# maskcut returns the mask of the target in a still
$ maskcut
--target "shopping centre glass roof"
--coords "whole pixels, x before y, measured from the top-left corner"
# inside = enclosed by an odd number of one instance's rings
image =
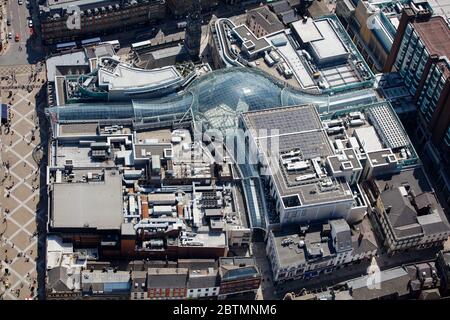
[[[137,122],[144,122],[148,120],[167,115],[183,114],[191,110],[195,121],[205,121],[206,127],[211,128],[223,129],[237,127],[237,115],[242,112],[269,108],[310,103],[316,104],[320,112],[335,107],[347,107],[374,102],[376,98],[373,90],[368,89],[346,95],[342,94],[331,96],[310,93],[290,87],[261,71],[256,69],[234,67],[211,72],[196,79],[185,89],[177,93],[162,98],[139,100],[121,103],[113,103],[103,102],[72,104],[50,108],[48,112],[53,121],[78,121],[124,119],[132,119]]]

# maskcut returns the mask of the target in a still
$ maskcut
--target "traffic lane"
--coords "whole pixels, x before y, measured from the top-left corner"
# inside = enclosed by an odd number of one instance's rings
[[[10,4],[10,12],[12,16],[12,24],[14,31],[14,35],[19,33],[20,37],[20,43],[21,41],[24,45],[30,36],[30,31],[28,25],[28,18],[30,14],[28,9],[26,8],[25,3],[21,5],[18,4],[18,1],[11,1]]]
[[[6,65],[27,64],[30,56],[36,56],[32,51],[35,49],[31,48],[30,47],[29,39],[31,35],[30,29],[28,26],[28,18],[31,14],[29,10],[26,7],[25,0],[22,5],[19,5],[17,0],[13,1],[9,1],[7,9],[8,15],[11,19],[11,26],[8,27],[8,32],[12,32],[12,39],[9,39],[9,48],[0,61],[0,65]],[[20,39],[19,43],[15,41],[15,35],[19,34]],[[18,50],[20,46],[22,50]]]
[[[10,1],[8,4],[8,8],[9,16],[11,20],[11,25],[9,28],[9,32],[13,33],[12,34],[12,39],[9,39],[10,47],[9,51],[15,51],[18,46],[18,45],[15,41],[15,35],[17,34],[21,35],[21,23],[20,21],[21,19],[17,1]]]

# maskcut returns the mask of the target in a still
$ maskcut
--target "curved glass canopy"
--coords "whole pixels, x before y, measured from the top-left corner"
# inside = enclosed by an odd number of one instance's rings
[[[185,90],[162,98],[134,100],[129,103],[91,103],[71,104],[47,109],[53,120],[65,121],[82,120],[131,119],[138,122],[142,122],[158,117],[177,114],[182,114],[191,110],[195,120],[203,121],[207,128],[222,129],[237,127],[237,116],[242,112],[293,105],[312,103],[318,106],[319,112],[329,110],[334,106],[344,107],[370,103],[376,100],[374,92],[370,89],[332,96],[309,93],[302,90],[287,86],[271,76],[259,70],[239,67],[232,68],[216,70],[194,80]]]

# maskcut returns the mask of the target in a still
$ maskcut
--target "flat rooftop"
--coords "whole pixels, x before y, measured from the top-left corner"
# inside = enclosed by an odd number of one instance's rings
[[[320,60],[344,56],[348,54],[348,50],[341,40],[331,24],[331,20],[327,19],[314,20],[310,18],[305,21],[301,20],[292,23],[292,27],[304,44],[309,43]]]
[[[65,9],[69,7],[70,6],[87,7],[91,8],[100,7],[102,6],[106,8],[111,5],[114,6],[120,3],[120,1],[118,0],[47,0],[46,2],[46,6],[51,9],[58,9],[60,8]]]
[[[83,146],[78,143],[73,143],[59,143],[54,152],[52,159],[52,164],[59,167],[63,167],[68,159],[73,162],[74,167],[83,167],[96,168],[111,167],[115,166],[113,159],[96,159],[92,157],[92,151],[90,146]]]
[[[301,39],[303,43],[308,43],[314,41],[323,40],[324,38],[321,32],[320,32],[313,19],[307,19],[306,21],[304,20],[300,20],[293,22],[291,26],[297,34]]]
[[[108,86],[110,90],[130,89],[149,88],[156,88],[174,84],[182,80],[181,76],[174,66],[171,66],[154,69],[144,69],[136,68],[124,63],[112,60],[113,66],[105,65],[100,68],[98,72],[99,86]]]
[[[299,56],[297,52],[293,46],[289,42],[286,31],[267,36],[267,39],[272,42],[275,41],[282,41],[286,43],[286,45],[280,46],[277,47],[277,51],[285,58],[292,69],[296,80],[302,88],[307,89],[317,88],[315,82],[313,78],[310,74],[305,63]],[[274,72],[274,76],[278,76],[278,71]]]
[[[241,40],[243,44],[243,47],[246,47],[248,52],[251,54],[253,54],[259,51],[266,49],[270,47],[270,43],[264,38],[256,38],[252,31],[245,25],[241,25],[234,28],[232,29]]]
[[[450,32],[448,24],[442,16],[432,16],[429,20],[425,21],[415,21],[413,24],[414,28],[419,35],[421,39],[424,43],[430,54],[435,54],[439,56],[445,56],[450,57]]]
[[[253,137],[256,141],[259,151],[265,154],[278,191],[281,197],[294,198],[289,206],[313,204],[352,199],[352,195],[348,184],[342,179],[333,179],[329,177],[333,186],[326,191],[319,186],[320,181],[315,172],[311,163],[312,159],[322,162],[327,157],[333,154],[327,135],[323,127],[316,109],[313,105],[302,105],[304,106],[289,107],[243,113],[243,119],[247,128],[251,130]],[[283,158],[294,156],[299,157],[299,163],[308,163],[306,167],[291,170],[288,165],[282,164]],[[309,176],[304,181],[298,178]]]
[[[319,20],[315,22],[318,29],[323,36],[323,40],[312,41],[312,46],[315,50],[320,58],[323,59],[340,56],[349,54],[347,49],[333,28],[329,19],[325,19],[323,20]]]
[[[245,113],[243,116],[250,129],[259,130],[267,130],[269,135],[273,134],[273,132],[277,130],[280,135],[287,133],[297,132],[300,127],[302,132],[321,128],[321,121],[316,112],[308,106],[303,106],[301,107],[297,107],[277,109],[272,109]]]
[[[449,19],[450,17],[450,0],[427,0],[427,1],[432,8],[435,14],[438,15],[445,17],[447,19]]]
[[[310,225],[310,228],[304,235],[300,235],[300,231],[299,226],[285,227],[280,231],[273,231],[273,238],[275,246],[275,250],[281,267],[287,267],[306,263],[310,260],[314,260],[318,258],[308,256],[308,250],[313,251],[321,250],[320,259],[324,260],[334,258],[336,250],[333,245],[331,236],[328,241],[322,241],[322,228],[323,224]],[[351,246],[353,250],[353,255],[369,252],[377,249],[376,242],[371,227],[370,222],[365,218],[358,226],[359,230],[350,229],[351,235]],[[329,220],[328,224],[332,223],[341,224],[344,220],[339,219],[335,220]],[[364,236],[362,240],[358,239],[362,233]],[[350,227],[345,223],[346,227]],[[304,244],[301,247],[300,243]]]
[[[273,239],[275,243],[275,248],[278,258],[278,262],[280,263],[280,267],[287,267],[307,263],[309,259],[308,255],[306,251],[308,246],[315,249],[322,249],[321,259],[331,258],[334,253],[334,249],[330,241],[326,242],[321,242],[321,234],[320,230],[311,231],[306,233],[304,237],[300,237],[298,228],[289,227],[291,228],[285,228],[281,231],[273,232]],[[290,244],[285,244],[286,238],[291,240]],[[304,245],[303,247],[299,247],[300,241],[303,241]]]
[[[59,130],[58,135],[59,137],[70,136],[93,136],[97,135],[98,130],[99,126],[97,123],[69,123],[65,124],[59,124],[58,126]]]
[[[117,170],[105,170],[104,181],[98,182],[91,182],[57,183],[53,184],[53,191],[51,197],[52,206],[51,213],[51,228],[95,228],[101,230],[120,230],[123,212],[122,187],[122,177]]]
[[[87,56],[84,50],[80,50],[75,52],[57,55],[50,57],[46,60],[46,64],[47,76],[48,81],[55,81],[55,76],[62,74],[57,69],[64,67],[77,67],[82,66],[89,67],[89,62]]]
[[[357,169],[362,169],[362,166],[358,159],[358,157],[354,149],[349,148],[347,149],[342,150],[343,154],[334,155],[327,158],[330,164],[330,165],[334,172],[338,172],[342,170],[343,163],[346,162],[350,162],[352,166],[352,168]]]

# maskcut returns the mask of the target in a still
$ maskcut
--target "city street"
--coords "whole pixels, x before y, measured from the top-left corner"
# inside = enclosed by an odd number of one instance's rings
[[[40,43],[39,35],[35,34],[33,36],[34,31],[28,25],[28,17],[33,16],[33,21],[34,29],[38,30],[37,10],[35,5],[29,9],[26,6],[25,2],[21,5],[19,5],[17,0],[8,0],[6,3],[6,16],[4,19],[9,18],[11,22],[11,26],[6,26],[6,36],[10,31],[12,34],[12,39],[8,39],[8,43],[0,55],[0,65],[16,65],[31,64],[35,63],[43,57],[43,48]],[[15,39],[16,34],[20,36],[20,41],[16,42]],[[33,14],[30,13],[31,10]]]
[[[253,255],[256,260],[256,263],[261,273],[262,277],[261,285],[258,291],[257,298],[259,300],[266,300],[277,299],[277,298],[272,277],[272,273],[269,261],[266,254],[265,247],[265,242],[253,242],[252,245]]]

